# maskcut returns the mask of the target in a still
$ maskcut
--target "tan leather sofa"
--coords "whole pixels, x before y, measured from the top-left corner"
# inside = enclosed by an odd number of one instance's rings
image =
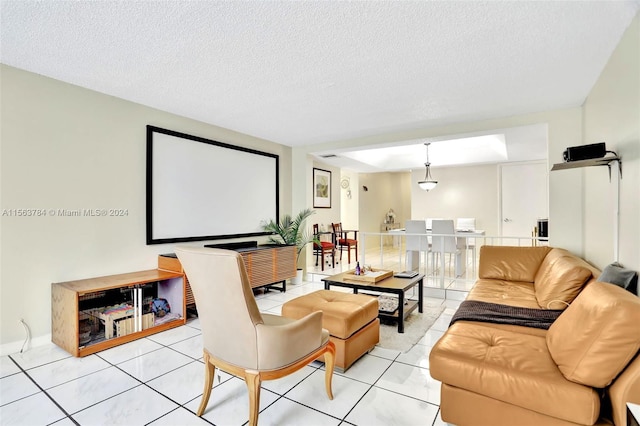
[[[600,271],[563,249],[544,247],[505,247],[483,246],[480,252],[479,277],[467,299],[531,309],[564,309],[548,330],[514,325],[461,320],[453,323],[432,349],[430,356],[430,373],[434,379],[441,381],[441,417],[445,422],[457,425],[605,425],[626,426],[626,402],[640,403],[640,298],[615,285],[596,281]]]

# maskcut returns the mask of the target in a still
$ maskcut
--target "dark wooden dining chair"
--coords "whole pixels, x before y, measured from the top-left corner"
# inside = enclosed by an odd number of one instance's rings
[[[351,250],[355,250],[355,261],[359,260],[358,259],[358,251],[357,230],[343,230],[341,223],[332,223],[333,232],[334,236],[334,241],[336,248],[340,250],[340,259],[342,262],[342,257],[343,251],[347,251],[348,255],[348,263],[351,264]],[[353,238],[349,238],[349,233],[353,233]]]
[[[325,261],[325,254],[331,254],[332,268],[335,267],[335,252],[336,246],[331,242],[325,241],[321,241],[321,234],[319,230],[318,224],[313,224],[313,230],[314,238],[317,242],[313,242],[313,247],[314,253],[316,257],[316,266],[318,266],[318,258],[320,258],[322,263],[321,270],[324,271]]]

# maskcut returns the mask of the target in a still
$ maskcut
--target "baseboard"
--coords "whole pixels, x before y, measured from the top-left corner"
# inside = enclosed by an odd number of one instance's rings
[[[30,339],[25,345],[23,340],[14,342],[10,342],[5,344],[0,345],[0,356],[10,355],[18,353],[22,350],[26,351],[32,348],[45,345],[51,343],[52,337],[50,333],[45,335]]]

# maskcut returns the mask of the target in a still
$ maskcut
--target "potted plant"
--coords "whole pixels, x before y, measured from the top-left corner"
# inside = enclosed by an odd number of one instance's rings
[[[268,239],[268,243],[276,245],[296,245],[296,266],[299,262],[299,258],[302,251],[306,245],[312,242],[316,242],[314,235],[309,233],[304,224],[307,218],[316,212],[311,209],[304,209],[297,214],[294,219],[290,214],[284,215],[277,223],[273,219],[262,225],[263,230],[272,233]],[[298,268],[298,272],[295,281],[291,280],[293,284],[299,284],[302,280],[302,269]]]

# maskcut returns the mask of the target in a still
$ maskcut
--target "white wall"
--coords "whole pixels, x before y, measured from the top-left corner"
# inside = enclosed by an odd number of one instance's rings
[[[411,180],[411,195],[412,199],[411,212],[412,219],[441,218],[454,220],[459,217],[476,217],[476,229],[486,230],[486,235],[499,235],[499,196],[498,169],[496,165],[483,165],[479,166],[432,168],[431,173],[433,178],[439,182],[436,188],[426,193],[416,183],[424,178],[424,170],[413,170]]]
[[[274,153],[280,155],[280,197],[282,213],[291,212],[291,148],[173,115],[3,65],[0,69],[1,99],[1,209],[80,209],[115,208],[128,210],[127,217],[23,217],[2,216],[0,220],[1,236],[0,292],[0,345],[9,345],[18,342],[18,350],[25,336],[23,327],[18,321],[23,317],[35,338],[50,334],[51,283],[156,268],[158,253],[173,252],[173,245],[145,246],[145,187],[146,125],[150,124],[190,134]]]
[[[627,30],[590,93],[583,107],[584,144],[606,142],[607,149],[615,151],[622,157],[623,169],[620,186],[619,233],[619,260],[625,267],[640,271],[640,15],[638,15]],[[585,254],[588,259],[601,268],[615,260],[616,196],[617,186],[615,169],[610,183],[606,167],[596,167],[583,170],[585,181],[585,203],[584,208],[585,226]]]

